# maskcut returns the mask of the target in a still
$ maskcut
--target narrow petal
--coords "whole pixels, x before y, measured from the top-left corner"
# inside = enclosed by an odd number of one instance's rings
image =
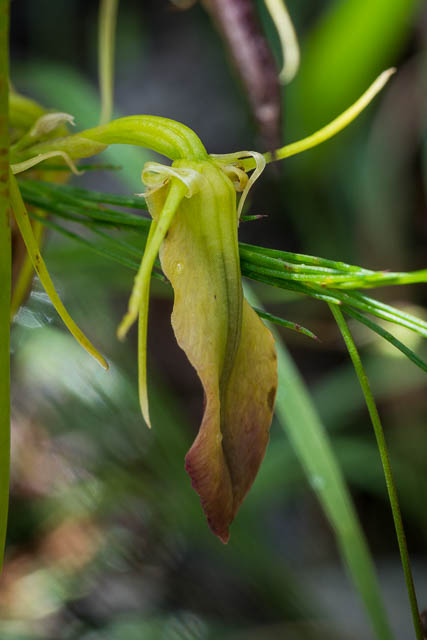
[[[396,72],[396,68],[390,68],[380,74],[376,79],[358,100],[331,122],[317,131],[313,134],[296,142],[287,145],[277,150],[273,156],[265,153],[267,162],[283,159],[297,154],[319,145],[337,134],[351,123],[369,104],[377,94],[381,91],[392,75]]]
[[[166,186],[163,195],[165,195],[164,201],[157,219],[153,221],[141,263],[130,298],[128,311],[124,317],[117,331],[118,338],[123,339],[131,326],[139,315],[138,348],[139,376],[139,395],[142,414],[148,426],[150,425],[146,384],[146,354],[147,324],[150,282],[153,266],[161,244],[168,230],[174,215],[181,201],[189,189],[186,184],[177,179],[172,179],[170,186]]]
[[[44,261],[40,253],[38,243],[36,239],[16,180],[11,170],[10,172],[10,200],[15,219],[25,244],[34,268],[52,303],[58,313],[66,326],[77,341],[87,351],[100,363],[103,368],[108,369],[108,364],[101,354],[100,354],[86,337],[69,315],[58,295],[55,289]]]
[[[37,155],[27,160],[17,163],[12,164],[11,168],[14,175],[25,171],[45,161],[54,157],[62,157],[67,164],[70,168],[73,173],[77,175],[81,175],[84,171],[79,171],[74,163],[68,154],[62,151],[53,151],[46,153]]]

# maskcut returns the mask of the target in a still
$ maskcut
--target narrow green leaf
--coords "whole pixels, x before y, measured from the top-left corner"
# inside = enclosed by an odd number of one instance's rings
[[[410,360],[422,370],[427,372],[427,363],[416,355],[413,351],[389,332],[379,325],[370,320],[350,307],[343,306],[343,311],[347,314],[360,322],[382,337],[399,350]]]
[[[415,633],[417,640],[423,640],[424,635],[422,631],[418,605],[411,568],[405,533],[395,484],[390,462],[389,454],[381,421],[369,383],[356,346],[340,309],[330,304],[331,312],[339,328],[345,343],[361,387],[369,413],[377,442],[379,453],[383,467],[385,479],[397,537],[403,571],[409,598]]]
[[[292,322],[267,312],[259,308],[253,307],[254,309],[260,317],[273,323],[291,330],[295,331],[313,339],[318,340],[318,337],[314,333],[302,326],[297,323]]]
[[[253,251],[257,251],[269,256],[277,258],[286,261],[309,265],[321,266],[340,271],[347,271],[349,272],[360,271],[360,267],[348,264],[343,262],[330,260],[315,256],[308,255],[261,247],[240,242],[240,247]]]
[[[105,204],[110,204],[137,209],[147,210],[147,205],[144,197],[135,197],[124,195],[119,195],[95,191],[68,185],[60,185],[33,180],[26,179],[24,187],[27,186],[37,188],[40,192],[47,191],[50,193],[55,193],[60,201],[62,194],[69,195],[80,201],[87,202],[93,202]]]
[[[385,611],[376,576],[374,566],[349,493],[326,432],[318,416],[302,379],[280,338],[272,326],[271,331],[275,334],[279,374],[279,385],[276,402],[276,414],[295,451],[335,533],[340,550],[353,582],[361,597],[370,618],[377,637],[382,640],[389,640],[393,637]],[[259,307],[259,302],[251,290],[246,286],[245,293],[250,303]]]

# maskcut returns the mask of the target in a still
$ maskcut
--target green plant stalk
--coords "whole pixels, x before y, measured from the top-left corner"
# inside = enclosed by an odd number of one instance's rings
[[[278,361],[279,383],[276,401],[276,415],[291,444],[334,531],[343,558],[355,587],[360,595],[369,616],[377,638],[384,640],[394,638],[388,622],[376,576],[373,562],[347,487],[325,429],[319,418],[309,393],[291,357],[274,327],[270,327],[275,339]],[[245,285],[245,295],[250,304],[260,307],[260,303],[252,289]]]
[[[100,2],[99,25],[99,34],[98,43],[99,53],[98,57],[99,63],[99,75],[101,99],[102,108],[100,118],[100,125],[106,124],[111,118],[113,110],[113,90],[115,35],[116,20],[118,4],[118,0],[103,0]]]
[[[11,272],[11,234],[9,204],[8,152],[9,146],[8,117],[8,39],[9,17],[9,0],[0,0],[0,571],[2,566],[6,534],[9,496],[10,438],[10,320]]]
[[[359,354],[341,310],[335,305],[328,304],[340,330],[352,361],[361,387],[373,426],[384,472],[399,548],[411,609],[416,636],[417,640],[423,640],[423,635],[409,557],[406,539],[399,504],[384,433],[379,415],[366,373],[363,367]]]

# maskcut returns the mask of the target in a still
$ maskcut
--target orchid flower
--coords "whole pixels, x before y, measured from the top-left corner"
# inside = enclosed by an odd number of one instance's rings
[[[149,280],[154,259],[159,249],[163,271],[173,286],[175,295],[172,323],[177,340],[196,370],[204,388],[205,410],[198,436],[186,457],[186,469],[200,498],[211,529],[224,542],[228,542],[229,526],[255,477],[266,449],[277,385],[277,365],[273,338],[256,313],[243,298],[237,237],[238,216],[234,183],[216,160],[207,157],[203,160],[178,160],[173,163],[173,169],[147,166],[143,172],[145,183],[153,189],[145,195],[153,223],[127,315],[120,326],[118,333],[121,338],[139,311],[139,343],[140,401],[144,417],[149,424],[146,382],[146,338]],[[159,176],[163,178],[163,185],[155,185]]]
[[[131,116],[70,136],[40,142],[17,152],[14,166],[20,168],[34,160],[44,161],[53,153],[62,153],[67,161],[88,156],[110,144],[119,143],[135,144],[151,148],[172,160],[172,166],[151,162],[146,164],[142,172],[142,180],[148,189],[143,195],[147,202],[152,221],[144,253],[129,301],[129,308],[118,329],[118,338],[123,339],[133,322],[138,318],[139,399],[144,420],[150,425],[147,389],[146,356],[147,325],[150,278],[155,259],[159,252],[162,268],[175,290],[172,323],[176,338],[201,380],[205,397],[204,413],[198,434],[186,457],[185,465],[212,530],[225,544],[229,538],[229,527],[255,478],[267,447],[277,385],[276,354],[272,335],[243,296],[238,247],[238,226],[245,198],[267,162],[284,158],[315,146],[334,135],[352,121],[382,88],[394,70],[383,73],[358,101],[331,123],[311,136],[277,150],[274,155],[251,152],[240,152],[223,155],[209,155],[194,132],[180,123],[152,116]],[[17,219],[23,232],[29,234],[12,178],[12,195],[18,211]],[[236,191],[242,194],[237,202]]]

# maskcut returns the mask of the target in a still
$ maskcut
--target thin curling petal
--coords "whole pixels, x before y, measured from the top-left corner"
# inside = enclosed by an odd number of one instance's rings
[[[268,10],[274,22],[280,39],[283,56],[283,65],[279,76],[280,80],[283,84],[288,84],[295,76],[298,70],[300,61],[300,53],[297,36],[291,19],[284,0],[264,0]]]
[[[149,297],[149,276],[144,281],[140,296],[138,314],[138,393],[140,406],[143,418],[149,428],[151,428],[151,422],[149,412],[149,408],[147,386],[147,369],[146,365],[147,357],[147,331],[148,319]],[[146,246],[150,245],[156,226],[154,222],[151,225],[147,240]]]
[[[141,300],[144,294],[144,289],[148,287],[153,266],[161,244],[176,211],[183,197],[192,191],[194,183],[199,178],[196,171],[184,172],[174,171],[171,167],[151,162],[147,164],[142,173],[142,177],[146,184],[152,188],[151,194],[162,186],[173,176],[172,187],[169,192],[160,217],[155,222],[155,227],[149,236],[141,263],[130,298],[128,310],[117,330],[118,339],[123,340],[127,332],[137,318]],[[148,175],[155,176],[149,180]]]
[[[147,334],[150,278],[155,258],[172,221],[175,212],[184,196],[188,197],[189,190],[194,188],[191,183],[196,178],[196,172],[186,173],[183,180],[180,172],[166,172],[166,175],[173,175],[177,180],[173,180],[169,186],[164,181],[158,186],[153,186],[146,198],[148,206],[161,212],[158,216],[158,220],[153,220],[147,240],[146,247],[140,270],[142,273],[144,260],[146,260],[144,275],[141,275],[140,290],[137,294],[138,310],[138,386],[139,400],[142,414],[147,426],[151,429],[147,387]],[[147,166],[158,163],[147,163],[142,175],[143,180],[153,185],[152,176],[145,172]],[[161,167],[165,170],[170,168],[159,164],[157,168]],[[154,174],[162,179],[160,173]]]
[[[270,154],[266,154],[267,162],[283,159],[292,156],[319,145],[337,134],[351,123],[369,104],[377,94],[381,91],[392,75],[397,71],[394,67],[382,72],[362,96],[356,102],[330,123],[313,134],[303,139],[285,146],[275,152],[274,157]]]
[[[149,206],[157,208],[158,214],[157,218],[152,222],[140,268],[136,277],[133,289],[130,297],[128,311],[117,330],[118,339],[123,339],[130,327],[139,315],[138,330],[138,374],[139,398],[142,415],[147,425],[151,427],[148,402],[146,362],[147,352],[147,329],[150,281],[153,266],[161,244],[167,232],[181,201],[185,196],[189,197],[200,187],[201,177],[197,172],[191,169],[177,169],[154,162],[147,162],[142,172],[142,180],[150,189],[145,196]]]
[[[187,188],[186,198],[190,198],[196,191],[200,189],[203,183],[203,177],[197,171],[186,168],[176,169],[176,168],[155,162],[147,162],[144,166],[141,176],[142,181],[150,190],[159,188],[172,177],[176,178],[184,184]],[[148,193],[138,194],[144,196],[149,195],[150,191]]]
[[[159,218],[152,223],[141,265],[135,280],[134,286],[130,298],[128,312],[124,317],[117,331],[118,339],[124,339],[125,335],[139,314],[138,346],[139,388],[139,396],[142,414],[147,425],[151,426],[149,414],[146,380],[146,355],[147,323],[149,299],[149,292],[152,269],[161,244],[167,232],[179,205],[187,191],[187,186],[181,181],[174,178],[170,185],[166,185],[167,194]]]
[[[58,295],[55,289],[46,266],[39,251],[38,243],[34,235],[32,227],[21,196],[17,182],[11,170],[10,173],[10,195],[11,205],[14,215],[16,221],[34,268],[52,303],[62,320],[79,344],[99,362],[104,369],[108,369],[108,364],[86,337],[69,315]]]
[[[14,175],[18,174],[32,168],[38,164],[54,157],[62,157],[67,164],[75,175],[81,175],[84,171],[79,171],[74,163],[68,154],[62,151],[50,151],[52,152],[43,153],[24,161],[10,165]]]
[[[255,151],[243,151],[229,154],[212,154],[210,157],[221,164],[226,164],[222,168],[227,173],[228,166],[227,161],[231,163],[239,163],[243,159],[250,157],[254,158],[255,164],[254,171],[244,186],[242,195],[241,195],[237,211],[237,218],[240,219],[245,201],[250,190],[263,171],[266,165],[266,160],[263,154]]]
[[[392,75],[396,72],[396,68],[390,68],[380,74],[368,89],[357,101],[341,114],[327,125],[311,135],[298,141],[284,146],[276,150],[273,154],[268,152],[263,155],[267,163],[275,162],[300,153],[310,149],[319,145],[336,135],[358,117],[363,110],[367,107],[374,98],[384,87]],[[249,159],[242,159],[240,165],[247,171],[256,168],[256,161]],[[230,158],[238,155],[236,154],[229,154]]]
[[[229,177],[232,182],[234,187],[237,192],[243,192],[248,182],[248,178],[247,173],[238,167],[234,165],[224,165],[221,167],[226,176]]]

